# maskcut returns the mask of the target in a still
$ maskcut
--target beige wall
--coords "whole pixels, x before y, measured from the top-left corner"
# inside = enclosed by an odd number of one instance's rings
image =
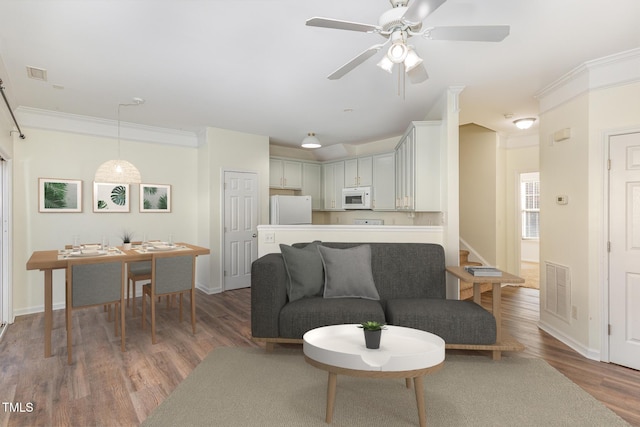
[[[604,267],[606,256],[603,249],[606,232],[603,216],[606,208],[605,190],[604,186],[607,134],[640,127],[640,82],[594,90],[576,97],[544,113],[540,122],[541,226],[541,238],[540,253],[541,262],[549,261],[570,267],[571,273],[571,305],[576,307],[577,317],[568,323],[550,314],[541,307],[540,323],[566,337],[585,353],[599,356],[603,339],[603,295],[607,290]],[[549,145],[548,141],[553,133],[563,128],[571,128],[572,137],[568,140]],[[557,195],[568,195],[568,205],[559,205],[554,202]],[[546,284],[544,274],[541,278],[541,301],[544,301]]]
[[[518,148],[510,148],[505,150],[505,158],[506,156],[504,177],[505,187],[505,244],[506,270],[515,273],[519,273],[520,255],[520,251],[519,244],[521,239],[519,231],[520,225],[519,179],[519,175],[523,173],[539,171],[539,153],[540,149],[538,143],[539,137],[536,135],[529,138],[535,138],[535,145]]]
[[[498,252],[497,247],[498,234],[496,225],[499,218],[497,209],[498,197],[498,171],[502,166],[502,156],[498,152],[498,139],[497,133],[489,129],[473,124],[460,126],[460,150],[459,157],[460,191],[460,237],[479,253],[490,264],[497,265]]]
[[[223,290],[223,237],[223,183],[224,171],[254,172],[258,175],[259,197],[259,224],[269,224],[269,144],[268,137],[209,127],[206,132],[206,144],[199,149],[200,153],[199,167],[203,170],[199,171],[199,194],[206,208],[201,211],[206,220],[200,219],[198,232],[208,241],[212,252],[209,270],[210,283],[205,291],[210,292],[219,292]]]
[[[176,240],[199,243],[196,226],[197,214],[197,188],[196,183],[197,149],[167,145],[122,141],[122,158],[130,161],[139,168],[144,183],[170,184],[172,188],[172,213],[139,213],[139,187],[131,186],[130,213],[93,213],[92,208],[93,180],[95,171],[102,162],[117,157],[117,143],[115,139],[62,132],[26,128],[22,130],[28,137],[24,140],[16,139],[14,147],[13,178],[13,218],[14,222],[13,281],[13,294],[14,314],[18,315],[43,310],[43,273],[39,271],[26,271],[25,265],[33,251],[61,248],[71,242],[72,236],[77,234],[84,242],[99,242],[104,234],[112,244],[121,244],[121,231],[128,230],[135,233],[134,237],[141,238],[145,232],[149,238],[166,239],[170,232]],[[83,180],[83,213],[38,213],[38,181],[40,177]],[[62,306],[64,299],[64,273],[57,270],[54,274],[54,307]]]

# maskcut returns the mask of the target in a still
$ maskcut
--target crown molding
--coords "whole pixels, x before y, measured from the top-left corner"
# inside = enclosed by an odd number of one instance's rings
[[[21,106],[15,110],[15,114],[22,127],[75,133],[103,137],[116,138],[118,134],[118,122],[114,120],[103,119],[94,117],[72,114]],[[198,133],[131,123],[120,121],[120,138],[128,140],[191,147],[198,147],[199,143]]]
[[[546,112],[579,96],[590,91],[603,88],[622,85],[640,81],[640,48],[634,49],[586,62],[575,68],[538,92],[534,97],[539,100],[540,108],[540,113]]]

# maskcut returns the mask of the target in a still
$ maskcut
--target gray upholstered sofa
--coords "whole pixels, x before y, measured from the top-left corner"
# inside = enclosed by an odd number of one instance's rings
[[[496,340],[496,324],[493,315],[472,301],[446,300],[445,262],[443,246],[435,244],[405,243],[314,243],[312,244],[296,244],[291,247],[282,247],[284,253],[270,253],[256,260],[252,265],[251,294],[251,323],[252,338],[259,342],[266,342],[268,350],[276,343],[300,342],[305,332],[317,327],[335,324],[356,323],[372,320],[429,331],[442,337],[451,349],[458,345],[481,346],[494,344]],[[364,289],[365,297],[353,297],[363,290],[348,290],[345,295],[336,295],[335,290],[324,287],[318,291],[317,275],[321,274],[322,286],[325,279],[341,279],[348,275],[367,281],[367,245],[370,251],[370,270],[375,289]],[[297,275],[299,281],[307,281],[314,277],[316,287],[302,295],[291,287],[290,274]],[[326,255],[318,258],[322,264],[317,263],[318,251]],[[361,286],[353,281],[345,286]],[[350,253],[357,250],[361,258]]]

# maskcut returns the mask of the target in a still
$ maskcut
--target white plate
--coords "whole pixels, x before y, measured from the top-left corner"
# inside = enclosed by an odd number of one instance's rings
[[[107,254],[107,252],[106,251],[98,250],[100,251],[71,252],[68,256],[75,257],[89,257],[102,256]]]
[[[166,251],[173,250],[177,248],[176,246],[162,245],[155,245],[149,248],[148,249],[148,250],[153,251]]]

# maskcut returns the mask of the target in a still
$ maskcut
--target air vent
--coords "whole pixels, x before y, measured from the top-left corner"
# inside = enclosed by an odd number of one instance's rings
[[[545,310],[555,315],[570,323],[571,287],[570,270],[568,267],[548,262],[545,262],[546,268],[546,293]]]
[[[35,67],[27,66],[27,73],[29,78],[37,80],[46,81],[47,81],[47,70],[45,69]]]

